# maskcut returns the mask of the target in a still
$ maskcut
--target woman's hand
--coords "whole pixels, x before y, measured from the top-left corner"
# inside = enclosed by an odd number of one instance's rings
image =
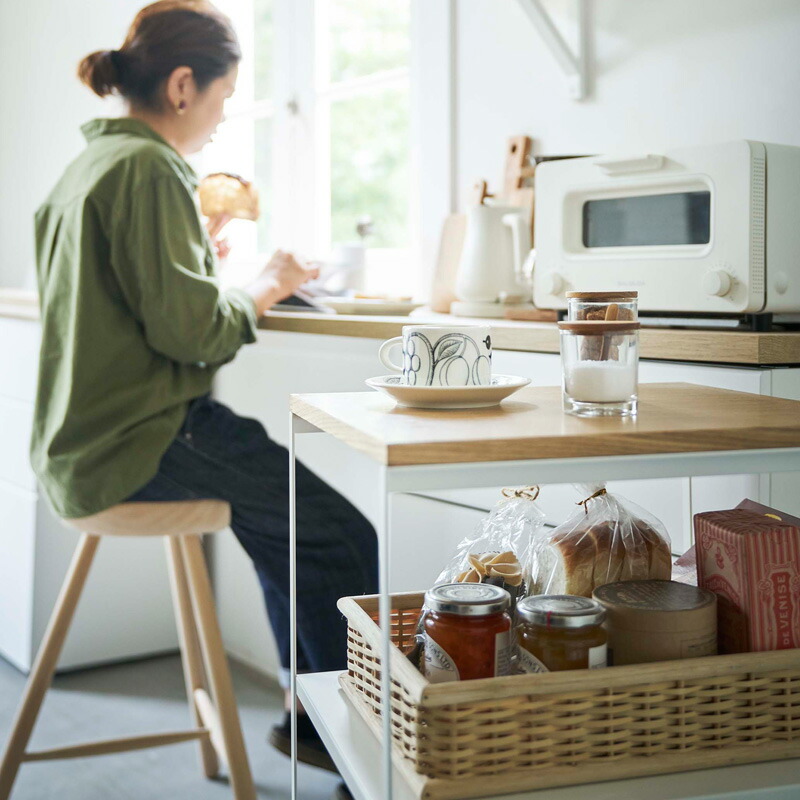
[[[216,252],[218,261],[222,263],[226,260],[231,250],[231,248],[227,238],[221,238],[220,235],[223,229],[232,218],[227,214],[221,214],[207,219],[206,226],[209,236]]]
[[[272,257],[259,277],[245,289],[253,299],[259,314],[263,314],[273,305],[290,296],[303,284],[318,277],[320,272],[317,266],[301,265],[292,254],[278,250]]]

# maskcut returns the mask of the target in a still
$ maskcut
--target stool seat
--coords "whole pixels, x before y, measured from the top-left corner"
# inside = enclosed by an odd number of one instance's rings
[[[213,533],[227,528],[231,520],[231,508],[228,503],[220,500],[203,499],[188,501],[143,502],[122,503],[89,516],[64,520],[68,524],[82,532],[94,535],[130,536],[180,536]]]

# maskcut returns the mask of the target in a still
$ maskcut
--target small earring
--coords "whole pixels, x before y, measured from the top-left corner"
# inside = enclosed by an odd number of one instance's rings
[[[182,99],[176,107],[176,112],[179,114],[183,114],[185,110],[186,106],[185,100],[184,102]]]

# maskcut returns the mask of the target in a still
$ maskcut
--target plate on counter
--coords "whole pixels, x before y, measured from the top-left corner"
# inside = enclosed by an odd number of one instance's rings
[[[400,405],[408,407],[426,409],[464,409],[496,406],[503,400],[529,384],[531,379],[519,376],[493,375],[491,384],[486,386],[454,386],[450,387],[432,386],[410,386],[403,383],[400,375],[389,375],[367,379],[365,382],[368,386],[391,397]]]
[[[334,309],[338,314],[359,315],[392,316],[404,316],[423,305],[423,303],[403,300],[383,300],[375,298],[360,298],[326,297],[317,299],[320,303]]]

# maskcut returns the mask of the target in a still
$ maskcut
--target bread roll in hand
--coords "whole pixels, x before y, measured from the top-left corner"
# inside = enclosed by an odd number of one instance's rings
[[[259,216],[259,202],[258,193],[252,183],[237,175],[226,173],[214,173],[205,177],[200,183],[198,192],[202,214],[210,218],[224,215],[237,219],[257,220]]]

